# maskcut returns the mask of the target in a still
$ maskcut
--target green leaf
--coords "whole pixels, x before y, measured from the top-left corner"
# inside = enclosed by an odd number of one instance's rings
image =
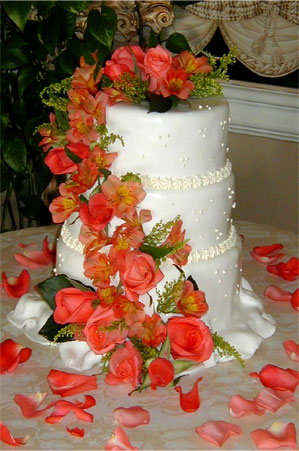
[[[74,162],[77,164],[82,162],[82,159],[77,155],[71,151],[65,146],[65,152],[68,157]]]
[[[35,79],[36,73],[35,69],[31,66],[26,66],[22,68],[18,77],[18,92],[20,97],[21,97],[26,89],[33,83],[35,83]]]
[[[76,14],[72,13],[68,11],[60,11],[61,17],[61,33],[60,40],[65,41],[72,37],[73,33],[74,34],[76,22]]]
[[[68,117],[66,112],[58,110],[59,109],[54,108],[55,118],[56,116],[57,123],[60,129],[65,130],[67,130],[69,127]],[[55,97],[54,95],[53,98]]]
[[[8,190],[10,184],[12,179],[11,173],[9,168],[1,158],[0,163],[0,183],[1,193],[7,190]]]
[[[22,197],[23,204],[22,211],[25,217],[33,219],[39,221],[40,225],[48,225],[51,221],[51,215],[48,209],[40,197],[35,194],[32,194],[27,197]]]
[[[31,2],[29,1],[2,1],[2,5],[5,11],[9,17],[17,26],[21,31],[24,31],[25,26],[28,19],[31,8]]]
[[[39,334],[41,335],[50,341],[53,342],[55,337],[57,336],[61,329],[66,327],[65,326],[68,324],[61,325],[63,324],[57,324],[54,320],[53,315],[51,315],[46,322],[42,328],[40,329]],[[55,341],[60,342],[74,341],[74,338],[67,336],[61,336]]]
[[[57,1],[53,0],[54,1],[46,1],[42,0],[44,1],[37,1],[33,2],[33,6],[38,10],[41,15],[45,15],[48,11],[56,5]]]
[[[58,58],[58,63],[61,68],[66,74],[73,75],[75,69],[78,64],[77,58],[72,54],[68,51],[66,50],[62,52],[61,52]]]
[[[159,44],[159,41],[158,36],[151,28],[150,33],[148,40],[148,48],[155,47]]]
[[[56,293],[60,290],[64,288],[74,287],[72,283],[65,275],[58,275],[47,279],[37,285],[37,287],[41,294],[44,299],[53,310],[54,310],[56,306],[55,299]]]
[[[41,26],[39,30],[38,35],[40,41],[46,48],[50,54],[54,56],[58,41],[61,29],[61,18],[58,10],[52,10],[52,14],[45,20],[40,24]]]
[[[170,341],[168,333],[167,332],[167,337],[163,344],[163,345],[159,353],[159,357],[168,359],[169,361],[170,357]]]
[[[102,45],[110,49],[112,45],[117,24],[117,18],[114,10],[106,6],[102,6],[101,13],[97,10],[94,9],[90,11],[87,21],[87,29],[96,40]]]
[[[196,362],[188,360],[183,360],[180,359],[172,361],[173,366],[175,371],[175,375],[187,370],[191,367],[195,365]]]
[[[21,67],[30,63],[30,62],[27,56],[24,52],[22,48],[13,48],[15,49],[10,49],[9,53],[12,60],[17,66],[17,67]]]
[[[3,147],[3,158],[10,168],[19,173],[26,174],[27,170],[27,151],[25,143],[23,139],[17,136],[13,137],[7,137],[6,141]]]
[[[198,291],[199,289],[197,282],[195,281],[191,275],[186,279],[188,280],[192,283],[195,291]]]
[[[147,96],[149,103],[149,112],[155,112],[162,113],[166,112],[171,109],[172,105],[172,99],[169,97],[164,98],[163,96],[154,94],[155,93],[149,92],[148,91]]]
[[[33,175],[37,194],[40,196],[46,188],[50,182],[52,178],[52,174],[48,167],[45,164],[42,156],[40,154],[39,157],[34,167],[34,171]]]
[[[140,248],[141,252],[144,252],[150,255],[155,259],[153,260],[158,260],[164,257],[169,254],[173,251],[173,247],[164,246],[159,248],[154,246],[143,244]]]
[[[91,2],[89,1],[60,1],[56,2],[58,7],[65,10],[75,13],[80,12],[84,10],[88,7]]]
[[[174,53],[179,53],[182,51],[186,50],[191,51],[191,49],[188,42],[185,37],[185,36],[179,33],[172,33],[174,34],[170,35],[166,42],[166,48],[170,51]]]

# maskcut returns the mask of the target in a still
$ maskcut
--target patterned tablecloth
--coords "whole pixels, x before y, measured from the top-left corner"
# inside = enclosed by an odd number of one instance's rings
[[[47,376],[51,368],[64,370],[56,348],[52,346],[43,346],[32,342],[23,335],[21,330],[9,324],[6,318],[8,312],[14,308],[17,301],[6,296],[2,289],[1,306],[1,341],[10,338],[21,344],[32,348],[32,356],[26,363],[18,367],[12,375],[1,375],[1,420],[11,431],[13,437],[22,437],[29,434],[32,438],[23,448],[33,450],[102,450],[117,424],[113,420],[113,410],[117,407],[126,407],[137,405],[149,410],[151,419],[148,425],[126,430],[132,444],[141,450],[208,450],[218,448],[197,435],[195,428],[210,420],[222,420],[237,424],[242,428],[243,436],[229,438],[221,449],[256,449],[249,432],[259,428],[268,428],[276,421],[296,423],[298,416],[298,402],[287,404],[274,413],[268,411],[262,416],[252,415],[234,419],[230,414],[227,406],[230,398],[233,394],[240,394],[249,400],[257,395],[262,386],[258,380],[250,377],[249,372],[259,371],[269,363],[285,368],[297,369],[295,363],[288,358],[283,348],[283,342],[289,338],[298,342],[298,315],[289,303],[275,302],[264,299],[265,310],[277,320],[277,329],[275,335],[265,341],[253,357],[245,362],[244,370],[236,360],[220,364],[213,368],[200,370],[203,378],[199,385],[201,407],[194,413],[184,413],[179,406],[179,394],[172,388],[149,390],[128,396],[129,387],[123,385],[114,387],[105,384],[103,376],[98,376],[98,390],[89,393],[96,398],[96,406],[89,410],[94,416],[93,423],[80,422],[74,417],[67,416],[62,422],[55,425],[46,424],[43,417],[28,419],[23,417],[19,408],[13,401],[16,393],[30,394],[39,391],[48,393],[47,402],[58,399],[57,395],[52,394],[47,382]],[[264,289],[268,284],[274,284],[293,292],[297,286],[297,282],[287,282],[277,276],[268,274],[264,265],[256,262],[250,255],[249,251],[255,246],[277,243],[283,244],[287,260],[298,251],[298,243],[296,235],[267,226],[244,222],[237,222],[237,229],[245,238],[243,256],[243,274],[252,285],[257,294],[262,297]],[[35,240],[39,249],[44,238],[47,234],[50,241],[54,239],[58,229],[55,225],[50,227],[33,228],[2,234],[2,269],[9,277],[20,274],[21,268],[14,258],[14,253],[19,251],[18,242],[28,243]],[[40,270],[30,270],[31,280],[31,290],[40,281],[51,275],[51,268]],[[85,435],[83,439],[72,436],[66,430],[66,426],[85,428]],[[180,383],[185,391],[192,387],[195,376],[182,378]],[[1,449],[14,449],[3,443]],[[83,400],[82,394],[71,398]]]

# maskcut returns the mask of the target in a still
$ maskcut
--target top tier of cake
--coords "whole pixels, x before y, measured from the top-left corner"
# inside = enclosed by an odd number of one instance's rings
[[[122,175],[125,167],[127,172],[139,173],[143,176],[167,178],[181,178],[201,175],[205,176],[220,170],[226,166],[226,141],[228,126],[228,102],[223,98],[209,98],[198,100],[190,100],[187,105],[176,108],[164,113],[148,112],[148,105],[130,105],[122,103],[116,104],[111,108],[107,108],[107,127],[110,133],[115,133],[124,137],[125,146],[121,151],[114,164],[114,172]],[[112,150],[120,150],[121,146],[118,141],[108,149]]]

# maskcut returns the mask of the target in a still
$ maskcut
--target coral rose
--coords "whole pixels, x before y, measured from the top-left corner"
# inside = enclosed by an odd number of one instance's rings
[[[135,62],[141,73],[141,77],[144,81],[145,77],[144,70],[144,51],[138,46],[121,46],[114,51],[110,60],[106,62],[106,66],[103,72],[110,77],[113,81],[125,72],[130,72],[134,77],[135,67]]]
[[[138,384],[141,372],[142,364],[142,358],[139,352],[133,345],[130,341],[127,341],[124,347],[117,349],[112,355],[110,362],[109,371],[105,379],[105,383],[112,385],[117,385],[125,383],[131,383],[134,389]]]
[[[97,298],[96,292],[91,291],[82,291],[76,288],[69,287],[71,288],[64,288],[58,291],[55,297],[56,307],[54,313],[54,318],[55,322],[59,324],[76,323],[85,323],[88,319],[94,312],[94,308],[92,306],[93,301]]]
[[[175,374],[173,365],[168,359],[164,358],[158,357],[151,362],[148,369],[148,373],[151,381],[152,388],[159,387],[164,387],[168,385],[173,379]]]
[[[144,61],[145,72],[150,76],[150,80],[149,91],[154,92],[159,88],[160,81],[165,78],[167,73],[171,66],[172,62],[172,58],[170,52],[166,49],[159,45],[154,48],[149,48],[146,52],[145,56]]]
[[[122,269],[120,274],[121,280],[124,286],[127,298],[132,301],[137,301],[140,294],[146,293],[156,286],[162,280],[164,276],[161,271],[156,269],[155,261],[151,255],[136,250],[127,254],[124,260]]]
[[[127,335],[127,329],[121,326],[120,322],[117,317],[116,317],[112,308],[104,308],[99,305],[87,322],[83,331],[86,337],[88,344],[95,354],[104,354],[115,348],[115,345],[123,343]]]
[[[64,174],[72,173],[77,170],[77,164],[69,158],[66,154],[64,147],[57,147],[50,151],[45,158],[45,162],[53,174],[59,175]]]
[[[213,340],[209,329],[204,322],[197,318],[193,317],[171,317],[168,322],[168,333],[171,345],[171,353],[174,359],[184,359],[199,362],[203,362],[209,359],[213,350]]]
[[[81,219],[83,223],[89,227],[94,231],[102,231],[115,215],[115,208],[107,206],[107,199],[105,195],[100,193],[94,195],[89,199],[88,204],[84,203],[80,204],[80,210],[79,214]]]

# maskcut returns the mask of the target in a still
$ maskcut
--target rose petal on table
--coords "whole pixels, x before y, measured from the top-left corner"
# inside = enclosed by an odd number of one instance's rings
[[[254,402],[260,407],[270,411],[275,412],[284,405],[291,402],[295,401],[295,396],[294,398],[293,392],[287,390],[283,391],[280,391],[265,387],[261,389],[258,395],[254,398]]]
[[[90,395],[85,395],[85,398],[83,402],[81,402],[77,400],[74,401],[74,404],[83,409],[87,409],[92,407],[96,405],[96,401],[94,397]]]
[[[272,364],[268,364],[261,370],[259,374],[255,372],[256,373],[250,373],[250,376],[255,378],[259,377],[260,381],[264,386],[275,389],[280,391],[289,390],[293,392],[297,386],[299,382],[298,378],[299,372],[291,369],[283,369]]]
[[[121,427],[117,427],[113,432],[111,438],[106,442],[105,446],[105,450],[129,450],[138,451],[138,448],[132,446],[126,433]]]
[[[31,251],[23,254],[15,253],[14,255],[17,262],[22,265],[31,269],[39,269],[49,265],[52,261],[53,260],[45,256],[43,252],[39,251]]]
[[[2,272],[2,275],[3,287],[8,295],[11,297],[16,298],[20,298],[23,294],[27,293],[30,285],[30,275],[27,270],[24,269],[19,276],[15,277],[7,277],[5,272]]]
[[[264,292],[264,297],[268,298],[274,301],[283,301],[290,302],[292,298],[292,293],[281,288],[275,285],[271,285],[267,286]]]
[[[260,246],[254,247],[252,252],[253,252],[257,255],[262,256],[266,256],[275,251],[278,250],[282,249],[284,247],[283,245],[279,243],[277,243],[270,245]]]
[[[284,448],[288,449],[297,449],[296,431],[294,423],[290,423],[274,422],[270,428],[266,429],[257,429],[251,432],[251,436],[253,441],[258,449],[266,449],[264,450]]]
[[[55,262],[56,258],[56,247],[53,241],[52,245],[48,243],[48,237],[46,236],[43,241],[43,254],[49,259],[53,262]]]
[[[80,428],[76,427],[72,429],[71,429],[68,427],[66,427],[66,430],[72,435],[78,438],[83,438],[85,434],[85,433],[84,429],[78,429]]]
[[[18,242],[18,247],[20,247],[22,249],[29,248],[27,247],[32,247],[36,246],[36,242],[32,242],[27,244],[20,242],[19,244]]]
[[[292,296],[291,303],[292,307],[298,312],[299,312],[299,288],[297,288],[295,292],[294,292]]]
[[[276,261],[285,257],[285,255],[286,254],[282,253],[271,255],[261,255],[257,254],[253,251],[251,251],[251,255],[259,262],[263,264],[270,264],[276,262]]]
[[[47,410],[52,407],[55,403],[55,401],[49,403],[46,407],[39,410],[40,405],[41,405],[47,396],[47,393],[38,392],[28,396],[23,394],[16,394],[14,398],[15,403],[19,405],[21,409],[22,413],[25,418],[31,418],[40,416]]]
[[[25,347],[11,339],[8,339],[0,344],[0,374],[6,373],[10,373],[14,372],[18,365],[25,362],[30,358],[32,351],[30,348]]]
[[[84,392],[84,391],[95,390],[97,389],[97,380],[95,375],[90,376],[65,372],[58,370],[52,369],[48,375],[48,382],[51,389],[54,394],[58,394],[63,397],[64,397]]]
[[[253,401],[245,399],[244,397],[238,394],[231,397],[229,403],[229,411],[232,416],[236,418],[243,416],[252,414],[259,415],[263,415],[266,411],[260,407]]]
[[[235,424],[230,423],[222,421],[209,421],[200,426],[195,429],[198,435],[202,438],[220,447],[221,447],[228,438],[233,435],[242,435],[242,431],[240,427]]]
[[[128,408],[121,407],[114,409],[113,413],[114,419],[124,427],[133,428],[143,425],[147,425],[150,421],[150,415],[148,411],[139,406],[133,406]]]
[[[74,403],[70,401],[60,400],[55,403],[54,411],[44,420],[48,423],[53,424],[61,421],[66,415],[72,412],[76,415],[79,420],[90,422],[93,422],[93,415],[87,412],[83,408],[87,401],[81,403],[77,401]]]
[[[283,346],[284,348],[286,353],[290,359],[296,362],[299,362],[299,344],[298,344],[293,340],[287,340],[283,342]]]
[[[286,280],[290,281],[294,281],[298,278],[299,270],[299,262],[297,257],[292,257],[286,262],[281,262],[275,265],[269,265],[268,264],[266,268],[268,272],[279,276]]]
[[[198,391],[198,383],[202,380],[202,376],[195,381],[193,388],[190,391],[186,393],[182,393],[182,388],[179,386],[175,387],[175,390],[179,393],[180,397],[180,406],[184,411],[189,413],[194,412],[198,409],[200,405],[200,401]]]
[[[12,446],[19,446],[24,445],[29,441],[31,437],[28,435],[22,438],[17,438],[12,436],[11,433],[6,425],[4,425],[0,420],[0,440],[5,443]]]

